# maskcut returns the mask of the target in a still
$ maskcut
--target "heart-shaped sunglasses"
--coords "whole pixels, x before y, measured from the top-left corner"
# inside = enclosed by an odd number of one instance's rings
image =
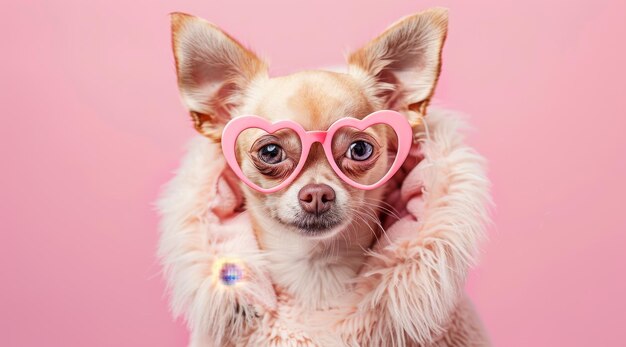
[[[378,188],[390,179],[399,169],[408,155],[412,142],[412,128],[404,115],[388,109],[372,113],[362,119],[348,117],[337,120],[325,131],[307,131],[299,124],[289,119],[272,123],[258,116],[250,115],[237,117],[229,121],[223,130],[221,143],[223,153],[228,164],[236,175],[246,184],[259,192],[268,193],[275,192],[289,185],[298,175],[303,168],[313,144],[319,142],[332,169],[342,180],[354,187],[365,190]]]

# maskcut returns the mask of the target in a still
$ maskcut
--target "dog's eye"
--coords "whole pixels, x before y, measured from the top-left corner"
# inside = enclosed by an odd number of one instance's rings
[[[358,161],[362,161],[366,160],[372,156],[373,152],[373,147],[370,143],[360,140],[354,142],[350,144],[349,148],[346,153],[346,157],[353,160]]]
[[[284,150],[280,146],[276,144],[269,144],[262,147],[258,152],[258,158],[262,161],[268,164],[276,164],[281,162],[286,159],[286,155]]]

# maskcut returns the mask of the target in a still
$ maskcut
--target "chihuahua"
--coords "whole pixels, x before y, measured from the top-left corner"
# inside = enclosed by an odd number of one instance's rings
[[[258,115],[270,123],[282,120],[294,121],[307,131],[325,131],[338,119],[348,117],[360,119],[378,110],[394,110],[404,115],[414,131],[418,131],[436,86],[441,67],[441,54],[447,31],[447,13],[445,9],[432,9],[401,19],[376,38],[348,56],[348,70],[344,73],[318,70],[300,72],[285,76],[270,77],[266,63],[215,25],[194,16],[178,13],[172,14],[172,38],[178,84],[184,105],[188,108],[196,130],[214,142],[220,143],[224,128],[230,120],[243,115]],[[247,209],[261,249],[268,260],[269,271],[277,291],[287,296],[304,308],[315,310],[331,307],[360,269],[371,246],[384,233],[380,218],[392,208],[385,201],[386,185],[370,190],[356,188],[338,177],[320,143],[313,143],[296,178],[286,186],[268,194],[241,183]],[[297,138],[287,132],[270,134],[257,129],[240,132],[236,142],[237,161],[248,180],[263,188],[272,188],[286,178],[297,163],[302,147]],[[355,181],[369,183],[376,181],[387,171],[394,157],[397,140],[392,131],[383,127],[361,132],[347,130],[333,140],[332,158],[340,169]]]

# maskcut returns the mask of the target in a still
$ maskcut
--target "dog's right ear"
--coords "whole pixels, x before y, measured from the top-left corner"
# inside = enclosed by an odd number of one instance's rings
[[[254,54],[224,32],[214,25],[200,18],[181,13],[172,13],[171,18],[172,42],[178,80],[178,85],[184,104],[189,110],[195,127],[200,133],[217,142],[220,141],[223,127],[230,120],[232,110],[239,105],[246,89],[255,78],[267,76],[267,65]]]

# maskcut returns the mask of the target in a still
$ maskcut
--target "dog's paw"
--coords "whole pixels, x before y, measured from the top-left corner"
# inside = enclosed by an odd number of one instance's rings
[[[250,319],[259,318],[262,316],[263,310],[259,305],[244,305],[236,302],[234,309],[235,313],[235,317],[239,317],[243,318],[247,320]]]

